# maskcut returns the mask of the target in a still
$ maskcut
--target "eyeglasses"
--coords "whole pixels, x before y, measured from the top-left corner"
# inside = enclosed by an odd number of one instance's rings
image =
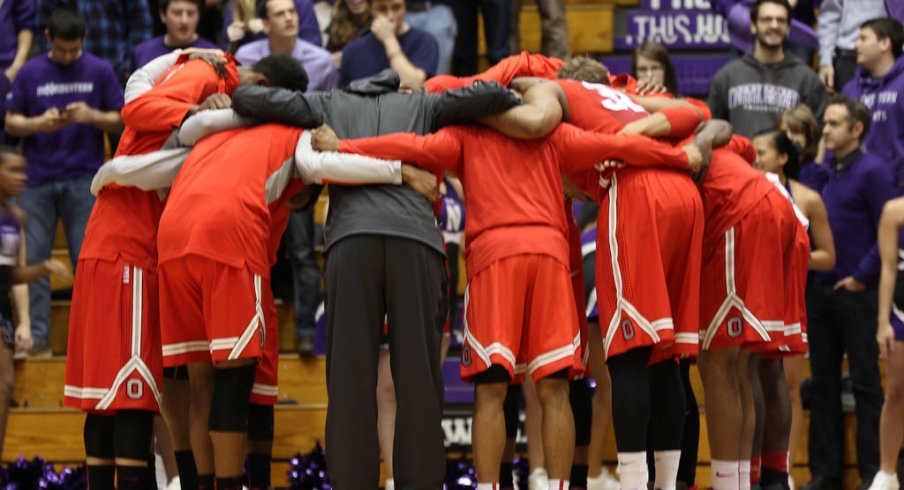
[[[661,72],[664,71],[664,67],[660,65],[653,66],[647,66],[637,67],[636,71],[638,74],[645,73]]]

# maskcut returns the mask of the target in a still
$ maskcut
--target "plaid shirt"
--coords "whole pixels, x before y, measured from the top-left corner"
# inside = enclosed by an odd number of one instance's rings
[[[153,37],[152,28],[152,20],[147,0],[38,0],[39,6],[37,18],[38,33],[44,31],[54,10],[59,6],[67,5],[76,8],[85,17],[87,24],[87,36],[84,49],[93,54],[110,62],[123,83],[129,75],[131,53],[137,45]],[[35,36],[43,53],[49,51],[49,42],[44,35]]]

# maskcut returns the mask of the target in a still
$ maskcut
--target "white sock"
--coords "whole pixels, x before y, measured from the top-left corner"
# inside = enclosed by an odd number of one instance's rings
[[[750,490],[751,486],[750,477],[751,479],[751,461],[747,460],[741,460],[739,463],[739,490]]]
[[[649,476],[646,459],[646,451],[626,453],[619,452],[617,456],[618,460],[618,471],[621,486],[621,490],[646,490]]]
[[[675,490],[677,482],[677,474],[679,467],[681,452],[680,450],[670,450],[666,451],[654,451],[655,469],[656,474],[654,488],[657,490]]]
[[[477,490],[498,490],[499,486],[498,482],[496,483],[478,483],[477,486]]]
[[[739,490],[739,461],[729,461],[711,460],[712,479],[711,477],[713,490]],[[748,477],[748,488],[749,486],[749,475]]]
[[[569,486],[569,480],[549,479],[548,482],[548,490],[568,490]]]

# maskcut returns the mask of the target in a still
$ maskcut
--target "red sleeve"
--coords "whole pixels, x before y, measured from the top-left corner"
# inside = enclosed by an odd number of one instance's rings
[[[518,55],[509,56],[484,72],[470,77],[457,77],[445,75],[433,77],[424,83],[430,93],[439,93],[472,85],[476,81],[495,81],[507,87],[516,77],[529,76],[551,79],[555,78],[558,71],[565,63],[557,58],[549,58],[542,55],[523,52]]]
[[[756,152],[750,140],[745,137],[738,135],[733,135],[731,139],[725,148],[739,155],[752,165],[756,160]]]
[[[158,132],[169,131],[179,126],[190,108],[201,102],[209,96],[225,88],[225,82],[218,77],[211,66],[201,60],[195,60],[176,67],[165,75],[153,88],[124,106],[121,112],[124,123],[135,131],[144,132]]]
[[[667,118],[671,126],[671,130],[668,136],[671,138],[684,138],[692,134],[702,121],[700,114],[692,108],[680,106],[668,107],[658,112]]]
[[[682,100],[691,104],[698,108],[703,114],[704,121],[712,120],[712,113],[710,109],[704,101],[693,98],[687,97],[682,99]]]
[[[464,128],[446,127],[435,133],[423,136],[419,136],[413,133],[396,133],[382,136],[356,139],[340,140],[340,151],[346,153],[355,153],[377,158],[401,160],[405,162],[414,162],[430,170],[442,170],[458,173],[462,159]]]
[[[552,135],[554,143],[566,158],[561,159],[564,163],[564,173],[568,174],[592,167],[603,160],[612,159],[623,160],[627,165],[668,167],[683,169],[688,169],[688,161],[686,153],[680,148],[640,135],[613,135],[584,131],[569,124],[561,124]]]

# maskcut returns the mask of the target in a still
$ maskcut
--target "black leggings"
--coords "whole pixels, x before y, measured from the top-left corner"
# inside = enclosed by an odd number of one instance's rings
[[[648,367],[650,348],[640,348],[612,357],[607,362],[612,384],[612,411],[618,452],[641,452],[646,450],[648,427],[652,432],[652,446],[653,451],[668,450],[681,450],[682,444],[685,410],[685,395],[678,364],[671,360],[664,361]]]

